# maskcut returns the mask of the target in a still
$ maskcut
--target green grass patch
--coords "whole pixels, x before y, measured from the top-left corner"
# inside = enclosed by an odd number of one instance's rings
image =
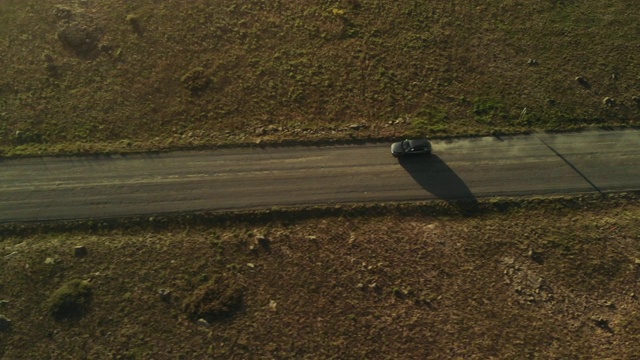
[[[508,119],[509,116],[505,110],[505,106],[502,102],[492,99],[478,99],[474,101],[472,112],[478,122],[488,124],[494,124],[498,123],[503,122]]]
[[[440,134],[446,134],[450,131],[447,124],[448,118],[446,112],[436,108],[426,108],[418,111],[412,116],[411,131],[417,134],[421,134],[424,136],[436,136]]]

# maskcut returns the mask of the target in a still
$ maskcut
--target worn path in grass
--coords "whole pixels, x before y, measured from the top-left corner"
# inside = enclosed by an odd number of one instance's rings
[[[622,191],[640,189],[640,130],[628,130],[463,139],[433,142],[434,152],[432,156],[398,160],[389,155],[389,144],[378,144],[320,147],[255,148],[131,155],[123,156],[3,159],[0,164],[0,222],[109,217],[182,211],[268,208],[273,206],[306,205],[348,202],[401,201],[437,199],[447,200],[499,196]]]

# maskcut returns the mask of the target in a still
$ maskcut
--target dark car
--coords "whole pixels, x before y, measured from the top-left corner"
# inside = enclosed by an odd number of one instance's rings
[[[409,155],[417,155],[422,154],[426,155],[431,154],[431,143],[426,139],[408,139],[403,141],[394,143],[391,146],[391,152],[394,157],[399,157]]]

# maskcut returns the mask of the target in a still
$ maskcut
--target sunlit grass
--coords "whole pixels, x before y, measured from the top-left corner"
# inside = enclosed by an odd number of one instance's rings
[[[550,1],[464,3],[360,0],[321,4],[312,1],[280,2],[217,0],[213,2],[134,4],[122,1],[92,4],[3,2],[3,14],[9,18],[0,36],[2,76],[0,97],[6,101],[0,134],[0,148],[7,154],[75,152],[80,144],[88,144],[97,151],[144,149],[151,150],[260,142],[347,140],[355,138],[389,139],[419,132],[430,137],[525,132],[534,129],[561,130],[598,126],[635,126],[640,109],[633,97],[640,95],[636,72],[640,60],[629,55],[638,45],[637,28],[639,17],[630,0],[609,4],[593,1],[579,3]],[[90,54],[81,55],[63,46],[56,33],[69,26],[95,43]],[[196,69],[202,69],[197,92],[183,80]],[[282,130],[266,133],[260,130],[269,125]],[[614,105],[602,104],[605,97],[616,99]],[[590,86],[575,81],[576,77],[584,77]],[[354,131],[349,124],[367,124]]]

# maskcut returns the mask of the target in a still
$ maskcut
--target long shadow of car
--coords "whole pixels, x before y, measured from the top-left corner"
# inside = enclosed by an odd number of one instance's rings
[[[477,202],[476,198],[464,182],[441,158],[436,155],[429,155],[427,156],[403,157],[398,159],[399,163],[420,186],[428,192],[441,199],[451,201]]]

